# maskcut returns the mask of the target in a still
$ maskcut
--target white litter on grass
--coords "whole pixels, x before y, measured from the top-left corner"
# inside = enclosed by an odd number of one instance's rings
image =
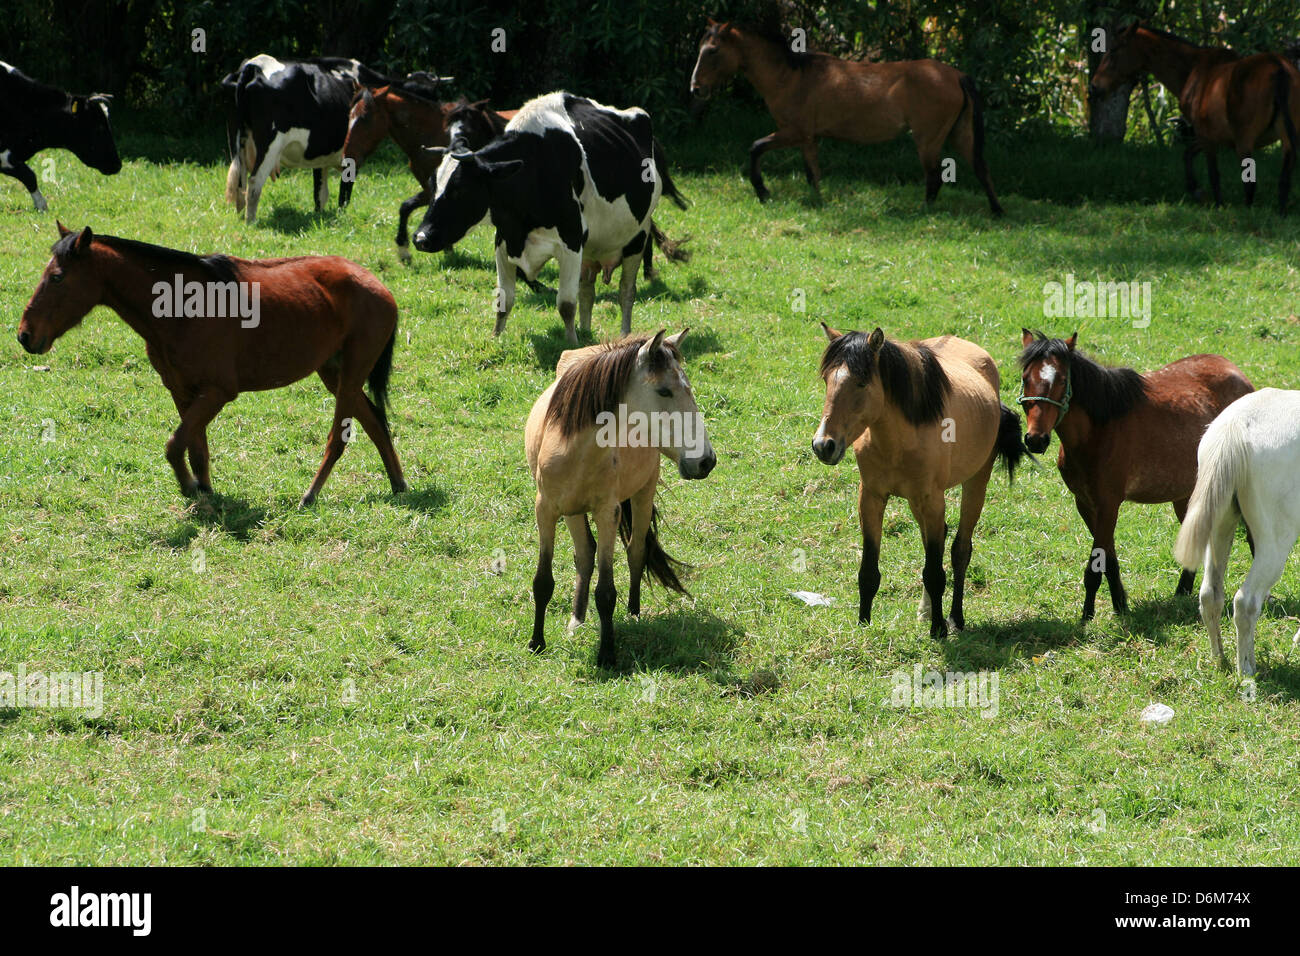
[[[806,591],[793,591],[789,594],[809,606],[830,606],[834,600],[817,593]]]
[[[1159,703],[1150,703],[1140,714],[1140,723],[1162,726],[1169,723],[1175,715],[1174,710],[1169,706]]]

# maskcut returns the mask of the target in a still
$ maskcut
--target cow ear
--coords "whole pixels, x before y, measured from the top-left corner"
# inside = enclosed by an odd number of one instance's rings
[[[820,322],[821,326],[828,340],[832,342],[841,337],[843,333],[829,326],[824,322]]]
[[[664,341],[675,349],[680,351],[680,344],[690,330],[688,326],[680,332],[665,338]]]
[[[1077,330],[1066,340],[1067,349],[1074,352],[1077,338]]]
[[[666,329],[660,328],[653,337],[645,342],[638,351],[637,359],[638,365],[647,362],[650,358],[662,345]]]
[[[1022,346],[1027,347],[1034,341],[1034,337],[1031,331],[1026,328],[1022,327]]]
[[[873,353],[878,352],[884,343],[885,339],[883,331],[878,327],[869,335],[868,344]]]
[[[508,178],[519,172],[523,167],[524,163],[520,160],[508,160],[499,162],[488,162],[480,161],[479,166],[491,177],[499,180]]]
[[[73,252],[77,255],[85,255],[89,250],[93,235],[91,228],[88,226],[83,228],[77,237],[73,245]]]
[[[64,237],[71,234],[71,230],[67,229],[58,219],[56,222],[60,238]]]

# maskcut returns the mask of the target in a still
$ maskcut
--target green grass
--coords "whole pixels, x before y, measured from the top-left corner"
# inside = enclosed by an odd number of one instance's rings
[[[795,155],[768,157],[772,203],[760,207],[739,170],[748,143],[767,123],[717,107],[716,125],[668,144],[690,212],[664,206],[658,219],[671,235],[693,234],[694,259],[639,291],[634,328],[689,327],[687,363],[720,463],[706,482],[668,475],[659,497],[664,546],[694,567],[691,599],[650,590],[640,622],[625,616],[626,566],[619,555],[618,669],[595,668],[595,621],[568,637],[572,551],[562,528],[545,655],[527,654],[536,534],[521,428],[564,343],[553,303],[523,289],[505,335],[491,339],[491,230],[473,232],[451,257],[422,255],[403,268],[391,248],[397,205],[415,186],[391,153],[365,169],[347,212],[310,213],[310,175],[294,171],[268,187],[255,228],[224,206],[220,139],[168,140],[142,126],[123,133],[124,172],[106,179],[57,152],[50,215],[35,215],[20,187],[0,182],[0,301],[12,331],[47,259],[55,221],[205,252],[345,254],[379,274],[402,310],[393,390],[395,439],[412,491],[393,498],[368,440],[347,452],[314,509],[296,508],[322,452],[330,405],[319,381],[239,397],[210,429],[216,497],[193,504],[180,497],[162,452],[175,412],[137,337],[103,308],[38,359],[8,340],[0,369],[0,670],[103,671],[105,712],[0,709],[0,861],[22,863],[1288,863],[1300,844],[1300,654],[1290,645],[1300,607],[1300,579],[1290,566],[1259,623],[1257,700],[1211,662],[1193,598],[1174,599],[1173,509],[1129,504],[1120,515],[1119,551],[1133,612],[1117,621],[1103,590],[1095,622],[1077,625],[1089,539],[1052,464],[993,485],[975,540],[964,634],[933,642],[916,618],[921,559],[918,533],[903,501],[889,504],[874,624],[856,624],[856,469],[819,464],[808,447],[822,407],[819,321],[910,337],[952,333],[980,342],[998,361],[1012,402],[1021,326],[1044,326],[1042,284],[1065,277],[1151,280],[1154,321],[1141,331],[1118,319],[1083,322],[1080,343],[1103,360],[1147,369],[1199,350],[1227,354],[1259,385],[1300,385],[1300,226],[1273,213],[1277,156],[1261,162],[1260,207],[1246,211],[1231,180],[1224,212],[1182,202],[1179,154],[1146,146],[1106,150],[1066,141],[992,143],[989,159],[1009,215],[993,222],[965,167],[928,213],[911,147],[825,148],[824,202],[811,201]],[[996,670],[999,712],[885,707],[895,670]],[[594,322],[602,335],[618,331],[615,296],[602,286]],[[1138,724],[1149,701],[1167,702],[1178,714],[1163,730]],[[833,607],[806,608],[788,594],[798,588],[830,595]],[[1227,585],[1234,590],[1247,568],[1244,544],[1235,553]],[[805,290],[806,313],[791,311],[793,290]]]

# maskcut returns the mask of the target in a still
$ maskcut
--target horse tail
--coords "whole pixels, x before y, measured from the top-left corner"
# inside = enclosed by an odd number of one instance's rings
[[[652,138],[652,155],[662,187],[662,194],[669,197],[680,209],[685,210],[689,207],[689,203],[676,187],[669,173],[666,155],[661,144],[656,138]]]
[[[1274,91],[1275,116],[1280,116],[1286,136],[1283,146],[1294,152],[1297,147],[1297,132],[1291,114],[1289,100],[1290,96],[1291,74],[1284,66],[1279,66],[1275,74]]]
[[[1205,550],[1214,528],[1230,510],[1237,510],[1236,495],[1239,483],[1248,466],[1247,448],[1238,418],[1231,417],[1213,422],[1202,439],[1198,451],[1198,474],[1192,495],[1174,547],[1175,556],[1181,566],[1193,571],[1201,565]]]
[[[375,409],[380,420],[386,431],[388,428],[387,411],[391,405],[388,393],[396,335],[396,327],[371,370],[367,379]]]
[[[969,107],[971,115],[972,132],[971,163],[977,179],[985,190],[992,214],[996,217],[1002,216],[1003,212],[989,177],[987,165],[984,155],[985,141],[985,129],[982,99],[972,79],[967,74],[962,74],[959,83],[965,97],[962,113]],[[958,123],[962,119],[959,112]]]
[[[689,593],[678,577],[678,573],[688,571],[690,566],[670,557],[660,545],[657,535],[657,507],[652,506],[651,520],[645,539],[644,568],[651,576],[665,587],[683,594]],[[632,510],[631,499],[621,502],[621,515],[619,525],[619,533],[626,547],[632,532]]]
[[[676,240],[670,239],[658,226],[652,219],[650,225],[651,234],[654,242],[668,259],[675,262],[689,262],[692,253],[683,247],[692,237],[688,234]]]
[[[1014,480],[1014,471],[1028,451],[1023,441],[1020,416],[1017,412],[1006,405],[1000,404],[1000,421],[995,446],[995,456],[1001,460],[1006,469],[1009,483]]]

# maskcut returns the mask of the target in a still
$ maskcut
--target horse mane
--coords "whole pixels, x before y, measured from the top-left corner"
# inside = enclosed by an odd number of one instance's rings
[[[1212,50],[1220,52],[1230,52],[1230,48],[1199,44],[1182,36],[1144,24],[1138,22],[1137,27],[1164,39],[1175,41],[1201,50]]]
[[[545,423],[558,425],[561,435],[567,438],[595,424],[601,412],[615,412],[617,404],[625,393],[639,350],[652,336],[642,334],[629,336],[602,344],[588,357],[569,366],[555,387],[546,412]],[[681,354],[675,345],[666,342],[650,358],[650,369],[653,373],[666,369],[670,359],[681,362]]]
[[[841,335],[829,343],[822,357],[820,373],[824,378],[834,367],[842,364],[863,384],[870,383],[878,369],[882,387],[886,395],[899,409],[908,422],[915,425],[929,424],[941,420],[951,388],[951,382],[932,349],[918,342],[900,343],[885,339],[878,352],[872,352],[867,333],[852,331]]]
[[[1026,346],[1019,359],[1020,368],[1025,369],[1032,363],[1049,357],[1068,361],[1073,393],[1071,402],[1083,408],[1096,424],[1102,424],[1125,415],[1148,398],[1147,384],[1143,376],[1132,368],[1104,366],[1076,349],[1071,350],[1064,340],[1048,338],[1040,331],[1034,331],[1035,340]]]
[[[155,259],[171,267],[191,269],[202,272],[215,280],[223,282],[237,281],[234,261],[224,254],[201,256],[187,252],[131,239],[98,234],[93,234],[93,241],[116,251]],[[80,233],[73,232],[57,241],[51,251],[56,255],[66,255]]]
[[[791,38],[779,29],[747,23],[732,24],[735,29],[779,48],[784,57],[786,65],[793,69],[800,70],[807,66],[814,58],[814,54],[809,52],[797,52],[791,48]],[[720,24],[709,28],[710,35],[716,37]]]

